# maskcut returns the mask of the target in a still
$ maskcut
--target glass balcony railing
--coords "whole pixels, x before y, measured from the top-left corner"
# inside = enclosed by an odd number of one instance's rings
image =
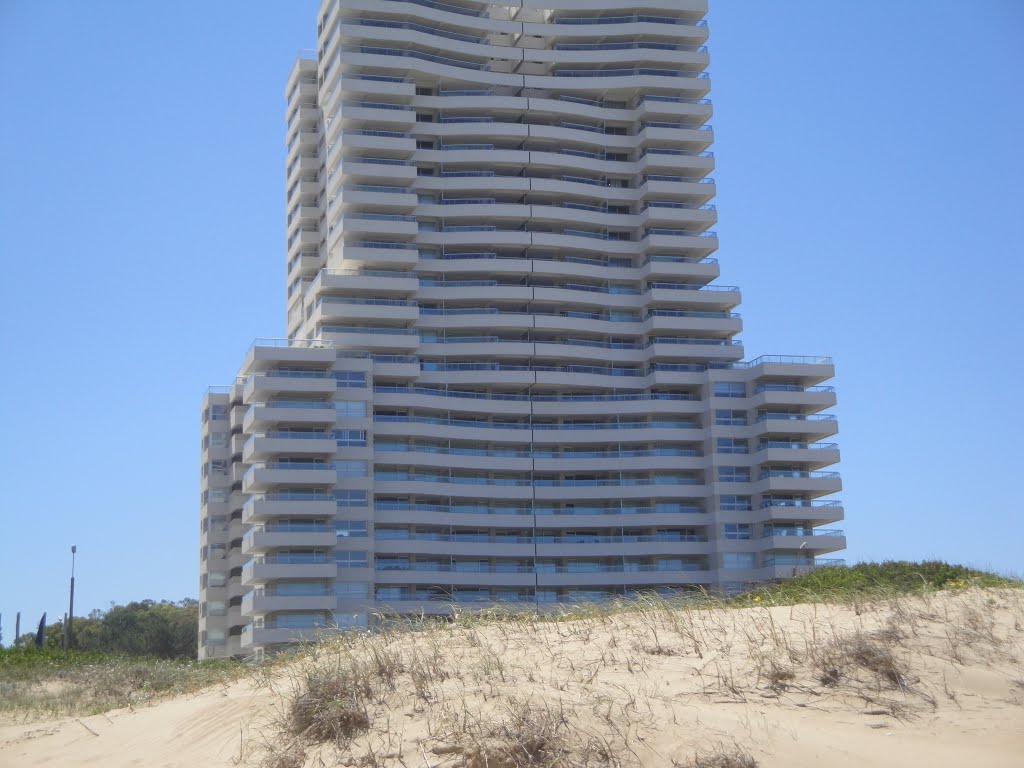
[[[267,533],[322,533],[333,532],[334,528],[322,523],[289,521],[290,522],[279,522],[255,526],[249,530],[252,534]]]
[[[601,535],[595,534],[516,536],[512,535],[500,536],[493,536],[486,534],[455,534],[410,532],[377,528],[375,539],[379,541],[417,541],[461,543],[516,544],[611,544],[634,543],[702,543],[708,540],[706,535],[694,533],[665,533],[653,535]]]
[[[680,44],[664,43],[647,40],[639,41],[595,43],[555,43],[553,47],[557,50],[576,51],[599,50],[620,50],[643,49],[670,50],[703,53],[709,52],[707,46],[699,46]]]
[[[366,26],[389,28],[407,29],[458,41],[479,44],[486,44],[487,40],[483,37],[458,33],[446,29],[410,22],[393,21],[382,19],[360,18],[341,18],[341,24],[355,24]],[[429,7],[437,7],[440,3],[431,3]],[[470,9],[459,9],[464,12]],[[414,3],[416,0],[407,0]]]
[[[838,450],[838,444],[833,442],[820,442],[812,443],[781,441],[763,441],[756,447],[756,451],[775,449],[800,450]]]
[[[389,335],[418,336],[418,331],[415,329],[400,327],[376,327],[352,325],[325,325],[320,326],[321,333],[336,333],[347,334],[351,333],[362,334]]]
[[[485,11],[481,9],[440,2],[437,0],[385,0],[388,1],[398,1],[435,9],[461,15],[477,17],[485,15]]]
[[[676,572],[697,572],[707,570],[707,565],[699,562],[679,562],[652,564],[648,563],[634,563],[607,565],[577,562],[569,565],[558,565],[547,567],[540,565],[489,565],[472,563],[460,564],[429,562],[405,563],[387,563],[377,559],[375,570],[382,572],[416,572],[514,574],[543,574],[547,573],[570,574],[597,573],[629,573],[644,572],[653,573]]]
[[[674,419],[653,419],[642,421],[602,422],[531,423],[524,421],[510,422],[443,418],[439,417],[375,414],[373,418],[375,422],[403,423],[420,423],[462,427],[522,430],[615,430],[656,428],[671,429],[697,429],[700,425],[694,421]]]
[[[613,507],[578,505],[571,507],[490,506],[485,504],[422,504],[400,501],[376,500],[374,507],[376,511],[408,511],[412,512],[457,514],[527,516],[534,515],[543,516],[566,515],[570,516],[668,514],[702,514],[706,511],[698,505],[678,503],[649,506],[644,505]]]
[[[762,538],[781,536],[788,537],[842,537],[845,535],[843,530],[839,529],[819,529],[799,526],[793,527],[765,526],[762,532]]]
[[[769,420],[808,421],[836,421],[836,416],[833,414],[807,414],[783,412],[770,412],[766,413],[759,413],[755,422],[761,422]]]
[[[709,75],[705,72],[698,73],[688,70],[680,70],[644,67],[636,68],[610,69],[559,69],[551,73],[556,77],[620,77],[643,76],[708,79]]]
[[[778,507],[783,508],[800,508],[804,507],[821,508],[842,508],[842,502],[838,500],[818,500],[796,499],[770,499],[762,499],[761,505],[761,509]]]
[[[271,401],[253,403],[252,408],[259,407],[274,408],[297,409],[308,409],[329,410],[333,408],[333,403],[325,401],[301,400],[275,400]]]
[[[400,111],[415,111],[414,107],[410,105],[385,102],[355,101],[346,101],[342,103],[344,107],[353,108],[378,109],[384,109]]]
[[[707,27],[707,20],[694,20],[677,17],[666,17],[647,14],[634,14],[630,15],[610,16],[584,16],[580,17],[566,16],[556,16],[551,18],[549,23],[558,24],[581,25],[622,24],[639,23],[654,23],[676,25],[685,25],[699,27]]]
[[[324,553],[276,553],[278,554],[256,556],[246,565],[259,564],[300,564],[304,565],[313,564],[329,564],[335,562]]]
[[[756,385],[755,394],[759,394],[769,392],[823,392],[830,393],[835,391],[834,387],[830,386],[814,386],[806,387],[796,384],[782,384],[769,383]]]
[[[409,58],[461,68],[485,71],[490,69],[490,64],[486,62],[479,62],[427,53],[422,51],[410,49],[381,47],[365,45],[345,45],[340,48],[344,52],[375,55],[380,55]]]

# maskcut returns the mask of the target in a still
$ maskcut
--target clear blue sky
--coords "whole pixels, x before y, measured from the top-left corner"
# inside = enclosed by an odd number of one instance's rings
[[[18,609],[29,624],[45,609],[53,620],[65,609],[71,543],[79,545],[77,607],[81,612],[139,598],[174,599],[197,595],[199,404],[206,385],[230,381],[252,337],[284,334],[284,81],[297,50],[314,47],[316,2],[63,2],[0,0],[0,227],[3,413],[0,599],[7,641]],[[747,353],[832,354],[836,359],[850,560],[936,557],[1023,572],[1024,508],[1016,492],[1023,412],[1012,393],[1021,383],[1021,222],[1024,218],[1024,4],[1017,2],[748,2],[713,0],[710,21],[723,282],[743,286]]]

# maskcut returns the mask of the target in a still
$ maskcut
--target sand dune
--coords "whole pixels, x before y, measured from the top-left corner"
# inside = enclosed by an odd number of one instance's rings
[[[925,766],[932,768],[1024,767],[1024,592],[1017,590],[950,590],[926,596],[856,605],[812,605],[702,610],[652,604],[633,612],[594,614],[574,621],[466,621],[421,631],[343,636],[243,681],[138,709],[55,721],[0,726],[0,766],[271,766],[372,765],[417,767],[566,765],[682,766],[723,749],[747,754],[762,766]],[[340,693],[341,698],[317,698],[324,691]]]

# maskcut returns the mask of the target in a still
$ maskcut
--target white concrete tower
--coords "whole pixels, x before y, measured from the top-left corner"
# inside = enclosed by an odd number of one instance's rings
[[[318,58],[297,60],[287,85],[287,340],[254,344],[234,385],[211,392],[204,402],[200,655],[244,655],[315,633],[316,627],[365,625],[375,611],[445,613],[455,604],[534,606],[700,586],[729,591],[833,562],[818,556],[845,548],[842,532],[819,527],[843,518],[837,473],[818,471],[838,461],[833,418],[830,358],[766,356],[742,363],[738,288],[717,284],[711,113],[703,0],[503,0],[326,0],[320,8]]]

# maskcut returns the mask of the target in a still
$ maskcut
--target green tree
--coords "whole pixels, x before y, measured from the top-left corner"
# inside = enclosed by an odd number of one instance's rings
[[[133,656],[153,656],[161,658],[195,658],[198,639],[198,603],[191,598],[175,602],[146,600],[120,605],[112,605],[108,611],[93,610],[88,617],[74,619],[74,646],[77,650],[117,653]],[[58,622],[45,627],[46,646],[60,648],[63,642],[63,622]],[[22,635],[22,644],[34,644],[34,633]]]

